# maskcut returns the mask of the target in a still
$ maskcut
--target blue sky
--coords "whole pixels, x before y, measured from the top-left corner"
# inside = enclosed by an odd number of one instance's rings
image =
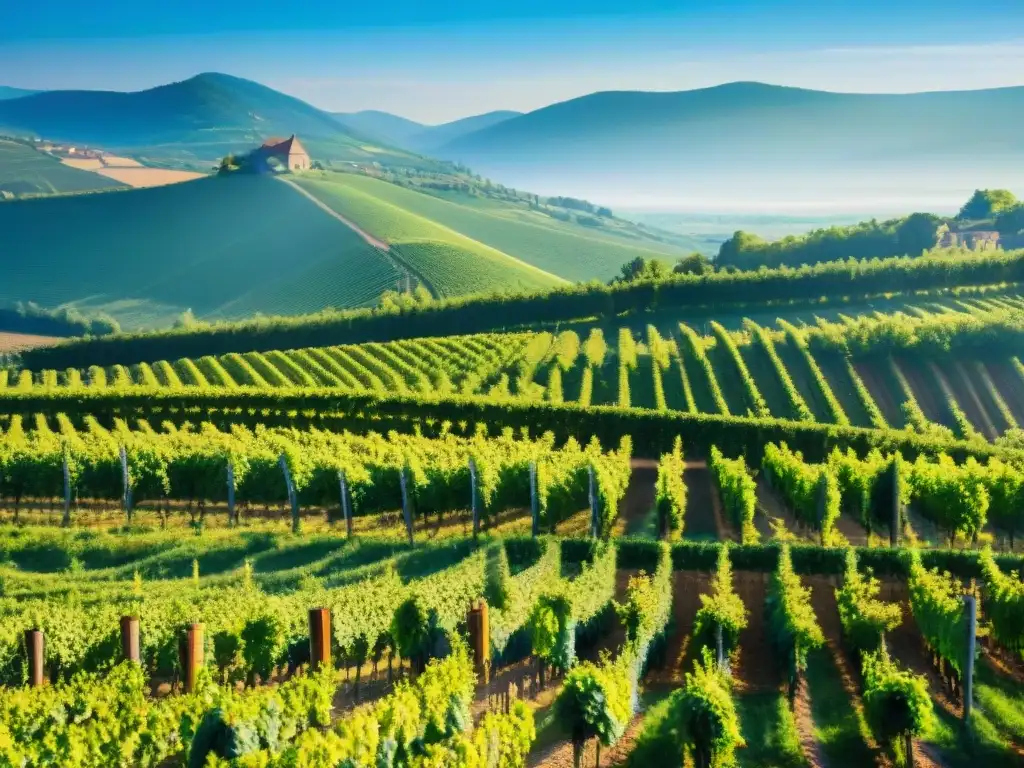
[[[136,90],[211,70],[255,79],[331,110],[383,109],[431,124],[500,108],[527,110],[602,89],[682,90],[736,80],[755,80],[831,90],[889,92],[1024,85],[1024,1],[989,0],[980,13],[974,0],[704,0],[618,0],[523,0],[505,3],[464,0],[367,2],[237,3],[179,0],[169,12],[163,2],[73,2],[50,0],[43,14],[23,4],[0,25],[0,84],[32,88],[89,88]]]

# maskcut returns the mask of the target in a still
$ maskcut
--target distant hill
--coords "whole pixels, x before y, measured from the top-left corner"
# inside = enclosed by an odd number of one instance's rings
[[[1024,87],[901,95],[840,94],[752,83],[734,83],[711,88],[673,93],[603,92],[563,102],[449,140],[434,151],[435,156],[463,163],[506,184],[541,192],[580,195],[619,205],[627,197],[705,200],[753,195],[800,195],[813,200],[830,188],[835,196],[844,191],[834,177],[841,172],[849,185],[886,188],[886,179],[900,178],[920,192],[922,178],[957,187],[956,200],[963,196],[961,186],[1013,186],[1009,177],[1024,177],[1024,146],[1018,128],[1024,118]]]
[[[0,102],[0,131],[13,135],[30,135],[118,150],[130,150],[148,157],[209,163],[228,153],[247,150],[271,136],[298,134],[315,159],[328,160],[421,162],[400,150],[370,145],[363,137],[352,135],[329,114],[295,98],[248,80],[217,73],[204,73],[184,81],[132,93],[93,91],[49,91]]]
[[[23,89],[0,85],[0,100],[14,99],[30,95],[38,92],[36,91]]]
[[[77,169],[63,164],[57,159],[19,142],[0,139],[0,198],[66,193],[125,188],[123,184],[90,171]]]
[[[334,113],[335,117],[344,125],[369,138],[414,152],[428,154],[438,148],[463,136],[498,124],[521,114],[513,111],[495,111],[433,126],[420,123],[386,112],[370,110],[354,113]]]
[[[169,325],[183,310],[191,308],[199,318],[236,318],[256,313],[287,314],[375,304],[381,292],[401,285],[406,274],[352,230],[284,183],[269,177],[242,175],[210,178],[163,187],[0,203],[0,229],[4,234],[0,257],[0,306],[31,301],[50,308],[63,304],[110,312],[126,329]]]

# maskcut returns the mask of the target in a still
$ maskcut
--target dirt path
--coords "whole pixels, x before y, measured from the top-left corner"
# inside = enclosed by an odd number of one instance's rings
[[[818,535],[808,527],[801,524],[776,491],[770,487],[764,477],[760,475],[757,479],[757,513],[755,517],[755,525],[763,540],[769,540],[775,537],[772,521],[777,525],[781,522],[786,530],[797,540],[818,544]]]
[[[631,462],[631,477],[624,496],[619,507],[619,512],[613,527],[613,536],[636,535],[657,536],[656,520],[652,520],[651,512],[654,506],[655,492],[655,485],[657,478],[657,461],[650,459],[633,458]]]
[[[720,540],[730,537],[722,515],[721,508],[709,469],[705,461],[690,461],[685,464],[684,479],[687,490],[687,500],[683,535],[685,539],[706,540]]]
[[[897,429],[901,428],[905,422],[901,409],[903,400],[902,395],[898,390],[888,388],[883,384],[890,378],[875,370],[875,365],[885,365],[885,361],[861,361],[854,364],[854,368],[889,425]]]
[[[997,390],[1003,398],[1019,425],[1024,425],[1024,389],[1020,377],[1014,369],[1012,361],[1005,360],[1001,361],[988,361],[983,365]]]
[[[734,672],[734,678],[742,683],[742,691],[747,692],[777,691],[780,687],[782,680],[768,634],[765,613],[765,601],[767,594],[769,576],[765,573],[745,572],[734,572],[734,587],[748,610],[748,626],[739,634],[739,657]]]
[[[977,428],[983,431],[989,440],[995,440],[1001,433],[982,401],[978,391],[961,363],[957,362],[953,367],[948,378],[954,389],[954,393],[968,417]],[[967,397],[959,397],[962,392]]]

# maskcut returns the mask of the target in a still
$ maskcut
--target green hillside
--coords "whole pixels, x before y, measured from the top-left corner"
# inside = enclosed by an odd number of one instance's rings
[[[36,93],[36,91],[29,90],[5,86],[0,86],[0,100],[2,100],[18,98]]]
[[[30,195],[77,192],[95,190],[124,188],[121,183],[92,172],[81,170],[64,165],[58,160],[19,142],[0,140],[0,198],[13,196],[18,197]]]
[[[564,282],[560,277],[542,270],[404,207],[386,194],[392,186],[382,182],[367,185],[360,183],[364,178],[346,174],[315,176],[299,176],[294,181],[322,201],[333,210],[391,246],[394,255],[437,296],[451,296],[465,293],[550,287]]]
[[[545,271],[572,281],[606,280],[619,273],[621,265],[637,257],[671,259],[684,253],[683,249],[664,243],[602,232],[598,229],[561,221],[522,205],[516,206],[504,201],[451,193],[445,199],[370,177],[353,174],[328,174],[322,183],[337,189],[336,195],[359,193],[459,233]],[[371,213],[366,213],[366,229],[386,240],[390,239],[373,228],[377,225]]]
[[[151,160],[165,159],[207,165],[229,153],[247,151],[269,137],[298,134],[314,159],[431,165],[435,163],[401,150],[379,146],[346,130],[334,117],[298,99],[244,79],[216,73],[205,73],[184,81],[137,92],[69,91],[50,91],[0,102],[0,129],[11,135],[31,135],[59,141],[70,141],[119,150],[130,150]]]
[[[0,303],[32,300],[46,307],[64,304],[110,312],[128,329],[167,324],[189,307],[198,317],[233,318],[259,313],[275,314],[317,311],[326,307],[352,307],[375,303],[381,293],[400,284],[404,274],[354,232],[287,185],[267,177],[237,176],[212,178],[148,189],[0,203],[0,231],[4,231],[4,246],[0,251]]]

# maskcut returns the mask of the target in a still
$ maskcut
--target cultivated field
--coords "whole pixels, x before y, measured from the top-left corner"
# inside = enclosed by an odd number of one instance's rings
[[[0,332],[0,353],[7,352],[15,352],[37,347],[53,345],[62,339],[54,337],[7,332]]]
[[[136,167],[113,167],[105,166],[96,170],[98,174],[135,188],[153,187],[179,183],[203,178],[205,174],[186,171],[156,168]]]
[[[0,140],[0,197],[55,194],[118,188],[124,186],[115,180],[102,177],[93,173],[63,164],[58,160],[21,143]]]
[[[109,311],[127,328],[166,325],[187,308],[202,317],[239,317],[255,313],[290,313],[375,303],[381,292],[397,287],[406,275],[354,233],[287,186],[265,177],[208,178],[181,184],[116,193],[11,202],[0,207],[0,222],[6,234],[0,265],[5,278],[0,289],[0,301],[34,300],[47,307],[66,303]]]
[[[374,236],[388,243],[395,258],[400,260],[437,296],[452,296],[472,292],[545,288],[564,282],[560,277],[543,271],[498,250],[374,195],[343,182],[348,176],[338,175],[326,180],[309,177],[297,177],[294,182],[318,197],[328,206]]]
[[[539,212],[502,204],[496,200],[471,198],[451,193],[449,199],[443,199],[366,176],[351,174],[325,174],[324,178],[335,184],[363,193],[415,215],[451,229],[527,263],[571,281],[584,281],[596,278],[606,280],[618,275],[621,266],[635,258],[660,258],[670,262],[684,254],[679,249],[650,241],[638,242],[593,228],[559,221]]]

